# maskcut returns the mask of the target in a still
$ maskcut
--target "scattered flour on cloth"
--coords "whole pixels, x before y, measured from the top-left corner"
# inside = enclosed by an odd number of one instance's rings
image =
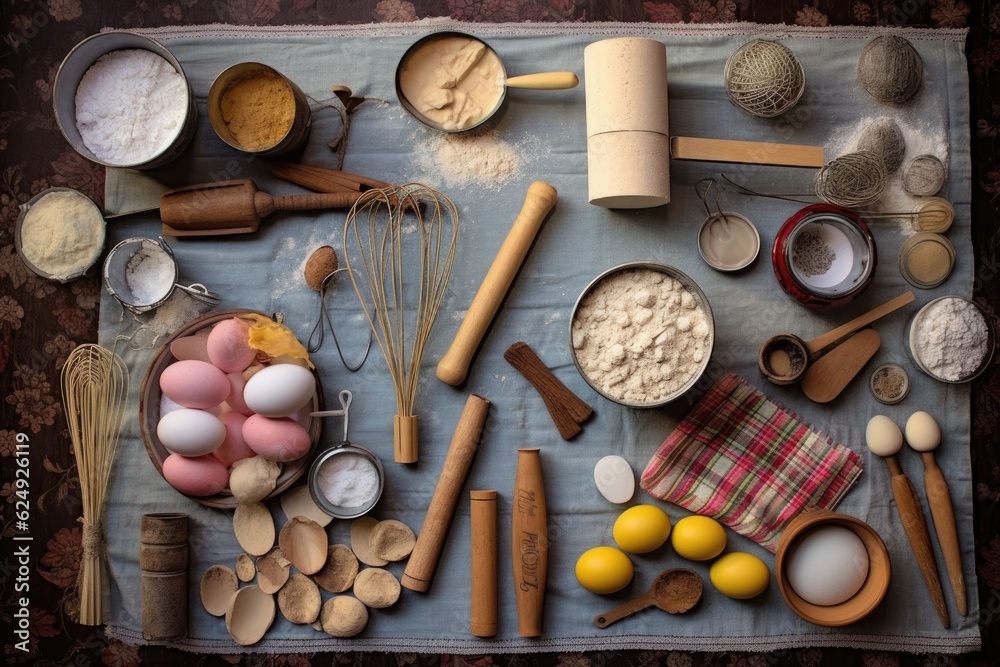
[[[529,135],[512,142],[501,137],[499,130],[495,129],[482,132],[447,133],[420,129],[411,142],[416,148],[416,166],[421,175],[417,180],[433,185],[439,182],[448,187],[462,188],[467,186],[499,192],[506,183],[519,174],[539,153],[541,142],[537,137]]]

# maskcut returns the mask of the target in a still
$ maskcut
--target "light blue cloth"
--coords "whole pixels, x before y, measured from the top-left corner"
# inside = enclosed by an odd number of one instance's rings
[[[942,294],[970,295],[972,280],[968,84],[961,32],[908,31],[926,66],[924,86],[913,103],[897,110],[879,106],[855,83],[854,60],[873,32],[772,28],[803,62],[807,91],[796,110],[776,121],[752,118],[728,103],[721,78],[725,59],[758,28],[606,25],[500,26],[437,23],[411,26],[268,30],[210,28],[159,34],[186,69],[198,99],[200,118],[194,146],[161,177],[172,184],[215,180],[222,174],[254,178],[263,191],[284,195],[305,191],[269,177],[264,164],[229,149],[213,134],[204,111],[209,84],[224,67],[249,59],[273,65],[316,100],[328,99],[330,85],[345,84],[361,95],[386,100],[364,104],[353,114],[345,170],[392,182],[421,181],[447,192],[461,211],[459,248],[448,292],[425,352],[415,412],[420,416],[420,460],[416,467],[392,463],[393,389],[378,350],[356,375],[345,372],[330,341],[314,357],[329,403],[342,388],[354,391],[350,438],[373,449],[386,462],[386,491],[373,516],[400,519],[418,531],[467,393],[489,397],[490,415],[429,594],[405,591],[395,608],[373,611],[367,628],[357,639],[339,640],[279,618],[255,651],[390,650],[531,652],[629,648],[764,650],[815,645],[961,653],[979,647],[969,450],[969,387],[943,385],[920,373],[903,348],[907,317],[923,303]],[[948,234],[959,253],[955,271],[941,287],[917,293],[917,302],[877,323],[883,345],[868,368],[831,405],[812,404],[796,386],[770,386],[756,370],[756,352],[767,336],[788,331],[809,339],[908,289],[895,263],[907,222],[872,222],[880,259],[876,279],[866,294],[849,306],[829,312],[809,311],[778,290],[768,254],[778,228],[799,206],[724,192],[723,207],[754,220],[762,239],[761,255],[749,270],[731,275],[714,272],[699,256],[695,238],[705,215],[692,184],[722,171],[762,191],[809,192],[813,170],[674,161],[671,167],[672,202],[663,208],[611,212],[588,204],[584,87],[558,92],[510,91],[499,134],[521,151],[522,165],[502,187],[448,185],[414,157],[435,134],[404,114],[395,97],[392,74],[401,54],[420,35],[446,26],[487,37],[511,74],[567,69],[583,75],[583,49],[588,43],[610,35],[635,34],[662,39],[668,46],[671,132],[680,135],[827,145],[864,118],[890,115],[947,145],[948,180],[943,195],[955,204],[956,222]],[[735,370],[819,430],[861,454],[866,473],[837,509],[868,521],[883,536],[892,558],[892,582],[885,600],[869,617],[847,628],[821,628],[796,617],[784,603],[773,578],[767,593],[748,601],[729,600],[708,584],[708,564],[685,562],[668,548],[632,558],[637,573],[625,591],[604,597],[587,592],[574,579],[574,562],[589,547],[613,544],[611,525],[622,508],[604,501],[592,481],[596,460],[611,453],[626,457],[637,474],[699,393],[693,392],[664,410],[628,410],[599,397],[581,378],[570,357],[568,322],[574,302],[590,280],[609,267],[632,260],[650,260],[678,267],[706,292],[715,314],[717,339],[707,378]],[[111,635],[141,642],[138,552],[140,515],[150,512],[183,511],[191,515],[190,638],[176,644],[196,651],[236,652],[222,620],[208,616],[197,600],[200,575],[212,563],[233,565],[240,550],[232,533],[231,513],[202,507],[170,489],[148,459],[137,430],[134,401],[153,351],[125,349],[132,375],[132,405],[111,481],[107,519],[112,588]],[[946,589],[953,629],[944,631],[934,612],[894,508],[887,467],[864,447],[865,422],[874,414],[885,413],[901,424],[918,408],[938,418],[945,436],[937,457],[954,497],[971,611],[960,619]],[[300,278],[304,258],[320,243],[341,249],[344,212],[273,214],[254,236],[172,239],[183,282],[200,282],[224,296],[220,306],[279,312],[304,341],[314,320],[318,298]],[[560,195],[481,347],[465,388],[454,389],[435,379],[434,371],[522,203],[529,182],[541,179],[553,185]],[[541,447],[552,543],[542,639],[518,639],[510,570],[510,501],[518,446]],[[479,640],[469,636],[469,488],[500,490],[500,633],[495,640]],[[528,342],[562,381],[595,408],[596,415],[571,442],[561,440],[538,394],[501,356],[518,339]],[[704,599],[691,613],[674,616],[650,609],[599,632],[592,617],[646,590],[658,571],[677,566],[692,567],[706,578]],[[329,301],[349,361],[359,354],[367,332],[348,281],[340,279]],[[875,363],[900,362],[912,375],[912,394],[897,407],[881,406],[868,391],[867,380]],[[329,167],[334,161],[327,144],[340,127],[337,112],[314,107],[312,135],[301,161]],[[156,214],[142,214],[109,223],[110,240],[160,234]],[[106,343],[119,328],[119,306],[104,295],[100,330]],[[923,500],[922,466],[915,452],[902,451],[899,458]],[[141,192],[120,190],[114,170],[108,176],[109,201],[126,208]],[[773,570],[773,555],[730,531],[728,549],[759,554]],[[333,417],[326,422],[323,443],[339,441],[343,424]],[[332,523],[330,541],[348,543],[347,522]],[[663,504],[638,491],[632,503]],[[675,522],[684,511],[664,505]],[[277,521],[284,522],[278,502],[271,503]]]

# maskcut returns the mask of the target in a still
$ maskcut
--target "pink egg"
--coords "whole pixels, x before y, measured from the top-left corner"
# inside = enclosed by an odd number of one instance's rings
[[[230,407],[244,415],[249,416],[253,414],[253,410],[247,406],[243,396],[244,389],[246,382],[241,372],[227,373],[227,377],[230,383],[231,389],[230,393],[226,400]]]
[[[306,429],[292,419],[286,417],[278,418],[270,418],[255,414],[246,419],[242,431],[246,444],[258,454],[268,459],[279,462],[289,462],[304,456],[310,451],[311,439]]]
[[[225,401],[231,390],[230,384],[224,373],[211,364],[196,360],[181,360],[168,365],[160,375],[159,384],[161,391],[172,400],[185,407],[200,409],[210,409]]]
[[[195,457],[186,457],[176,454],[171,454],[162,462],[162,475],[169,484],[182,493],[194,496],[209,496],[220,492],[227,486],[229,477],[228,469],[221,463],[210,455],[206,455]]]
[[[254,456],[255,452],[247,445],[242,433],[242,429],[247,417],[236,411],[231,410],[222,414],[219,418],[225,427],[226,435],[222,445],[211,454],[227,467],[231,466],[235,461]]]
[[[235,318],[222,321],[215,325],[209,335],[207,341],[207,354],[214,365],[226,373],[241,372],[249,366],[255,359],[257,352],[249,346],[249,325]]]

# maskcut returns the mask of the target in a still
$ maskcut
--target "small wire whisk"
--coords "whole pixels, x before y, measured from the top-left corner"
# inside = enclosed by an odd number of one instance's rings
[[[82,559],[79,577],[80,623],[84,625],[99,625],[104,622],[103,593],[105,543],[102,528],[102,519],[108,480],[121,429],[122,419],[129,386],[128,368],[117,354],[96,344],[81,344],[72,351],[61,371],[61,385],[64,410],[79,475],[82,500]]]
[[[413,412],[423,351],[445,293],[454,261],[458,229],[458,211],[453,202],[443,194],[418,182],[364,192],[349,213],[344,228],[343,246],[348,273],[376,341],[385,359],[395,387],[397,410],[394,420],[394,457],[396,462],[413,463],[417,461],[417,417]]]
[[[729,220],[725,212],[722,210],[720,202],[720,188],[717,181],[712,177],[700,179],[695,185],[696,192],[705,209],[708,219],[714,219],[720,222],[721,234],[717,237],[722,241],[728,241],[732,239],[732,234],[729,225]],[[714,190],[714,196],[713,200],[715,207],[714,213],[709,204],[709,198]],[[713,234],[715,227],[713,224]]]

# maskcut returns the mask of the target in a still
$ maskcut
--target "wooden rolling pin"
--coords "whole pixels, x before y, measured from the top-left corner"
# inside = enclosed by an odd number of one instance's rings
[[[448,384],[455,386],[462,384],[466,379],[471,361],[525,257],[546,216],[556,204],[557,192],[553,187],[541,181],[536,181],[529,186],[523,206],[488,271],[450,347],[438,364],[436,373],[438,378]]]
[[[486,420],[490,401],[473,393],[468,398],[455,430],[441,473],[416,542],[401,579],[402,586],[418,592],[426,592],[430,586],[444,542],[448,532],[459,496],[476,451],[480,435]]]
[[[541,635],[547,573],[548,551],[548,536],[546,503],[539,449],[534,448],[518,449],[518,460],[512,504],[512,564],[519,635],[523,637],[537,637]]]
[[[470,589],[471,600],[470,609],[470,634],[480,637],[493,637],[498,633],[497,528],[497,501],[498,495],[496,490],[471,490],[470,497],[471,564]]]

